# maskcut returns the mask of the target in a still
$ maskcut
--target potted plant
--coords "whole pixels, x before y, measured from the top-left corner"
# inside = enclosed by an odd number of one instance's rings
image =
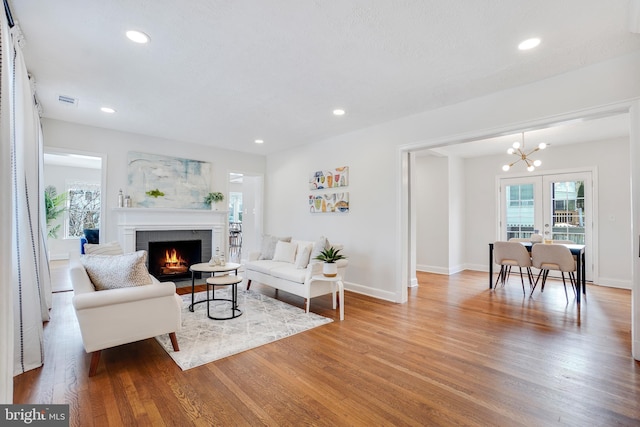
[[[324,262],[323,267],[323,275],[327,277],[333,277],[337,276],[338,267],[337,266],[336,261],[347,258],[344,255],[339,253],[341,249],[337,249],[332,246],[321,251],[320,254],[315,257],[315,259]]]
[[[51,223],[57,219],[66,209],[66,193],[58,194],[55,187],[50,185],[45,188],[44,196],[45,200],[46,222],[48,230],[48,237],[56,239],[57,238],[57,234],[62,224],[58,224],[51,227]]]
[[[206,195],[204,199],[204,203],[211,206],[211,208],[217,210],[217,203],[223,201],[224,197],[223,193],[219,192],[211,192]]]

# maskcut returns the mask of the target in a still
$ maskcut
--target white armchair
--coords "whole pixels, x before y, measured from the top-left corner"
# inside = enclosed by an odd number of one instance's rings
[[[180,351],[175,333],[181,329],[181,314],[182,300],[175,292],[175,283],[160,283],[151,275],[152,284],[125,288],[96,291],[84,267],[78,258],[71,258],[70,263],[70,276],[74,291],[73,304],[79,324],[85,351],[92,354],[89,376],[93,376],[96,372],[99,363],[101,350],[112,347],[145,339],[168,333],[170,336],[174,351]]]

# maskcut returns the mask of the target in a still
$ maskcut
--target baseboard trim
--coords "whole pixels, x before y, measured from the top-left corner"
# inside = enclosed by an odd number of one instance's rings
[[[464,270],[463,266],[458,266],[449,268],[437,266],[421,265],[417,265],[416,268],[417,271],[422,272],[438,274],[446,275],[450,275],[458,273]]]
[[[364,286],[355,283],[349,282],[344,282],[344,288],[349,291],[361,294],[375,298],[384,300],[392,302],[398,302],[395,298],[395,293],[391,292]]]
[[[603,277],[599,277],[598,282],[597,280],[597,285],[614,288],[625,289],[632,290],[632,284],[630,280],[623,280]]]

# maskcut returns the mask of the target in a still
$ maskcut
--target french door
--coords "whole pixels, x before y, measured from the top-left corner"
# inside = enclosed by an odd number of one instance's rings
[[[500,179],[500,219],[499,223],[501,240],[507,240],[511,238],[528,238],[533,234],[541,234],[545,240],[554,240],[571,241],[578,244],[585,244],[586,266],[586,278],[591,281],[593,277],[593,213],[593,180],[591,171]]]

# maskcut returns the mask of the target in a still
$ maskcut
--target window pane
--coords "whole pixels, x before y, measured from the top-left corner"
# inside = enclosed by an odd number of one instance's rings
[[[552,217],[553,224],[552,229],[554,240],[570,240],[579,244],[584,244],[585,239],[584,196],[584,181],[569,181],[567,182],[554,182],[552,185],[552,204],[553,208]]]
[[[507,198],[506,202],[507,210],[506,215],[507,239],[514,238],[529,238],[533,232],[534,222],[534,184],[517,185],[507,186],[506,196]]]
[[[68,217],[66,236],[70,238],[79,237],[83,236],[83,230],[86,228],[100,228],[100,184],[80,182],[67,183],[68,193],[68,207],[67,211]]]

